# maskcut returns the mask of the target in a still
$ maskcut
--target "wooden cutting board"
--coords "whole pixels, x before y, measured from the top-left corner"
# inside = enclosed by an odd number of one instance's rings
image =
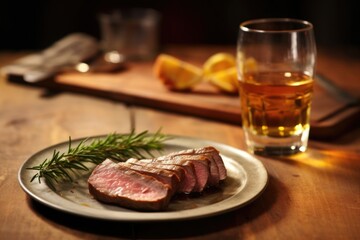
[[[169,91],[164,87],[160,81],[153,76],[151,63],[138,63],[130,66],[126,71],[115,73],[91,73],[87,74],[75,73],[68,73],[60,74],[51,79],[37,83],[35,85],[59,90],[74,91],[125,102],[129,104],[133,104],[190,115],[237,125],[241,125],[241,119],[240,104],[238,96],[234,96],[223,94],[213,87],[207,84],[200,85],[191,92],[175,92]],[[338,97],[323,88],[319,84],[315,84],[311,118],[311,128],[310,137],[314,139],[329,139],[337,137],[359,125],[360,119],[360,106],[351,104],[348,100],[341,97]],[[20,76],[8,78],[12,81],[24,83],[23,79]]]
[[[215,120],[238,125],[241,125],[240,104],[238,96],[232,96],[221,93],[212,86],[205,84],[200,85],[191,92],[173,92],[166,89],[159,80],[153,76],[151,63],[138,63],[135,65],[130,65],[128,69],[124,71],[116,73],[99,74],[93,73],[89,74],[71,73],[61,74],[55,77],[52,83],[57,89],[80,92],[108,98],[125,102],[129,104],[135,104],[168,111]],[[348,102],[340,98],[335,97],[317,84],[315,85],[314,96],[312,107],[311,122],[311,132],[310,134],[312,138],[333,138],[348,130],[360,120],[360,106],[349,106]]]

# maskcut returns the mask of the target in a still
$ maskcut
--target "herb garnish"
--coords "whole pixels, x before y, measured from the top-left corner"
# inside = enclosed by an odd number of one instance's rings
[[[149,134],[148,131],[144,131],[138,134],[136,134],[134,130],[129,134],[119,134],[115,133],[107,135],[105,138],[100,138],[93,140],[90,144],[86,145],[86,142],[90,139],[86,139],[80,142],[77,146],[73,148],[71,139],[69,136],[68,151],[62,153],[55,149],[52,156],[50,159],[46,159],[39,165],[28,168],[26,169],[39,171],[32,177],[31,182],[38,178],[40,184],[43,177],[51,189],[55,190],[54,184],[64,181],[68,181],[73,182],[73,177],[70,175],[79,171],[89,171],[90,169],[84,164],[88,163],[99,164],[107,158],[110,158],[117,161],[125,161],[130,158],[141,158],[154,157],[151,151],[155,150],[160,151],[163,147],[163,142],[169,139],[167,135],[160,133],[160,130],[153,134]]]

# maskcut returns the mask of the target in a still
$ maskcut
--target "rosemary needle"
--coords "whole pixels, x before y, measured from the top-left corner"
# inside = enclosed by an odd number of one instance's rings
[[[118,161],[125,161],[130,158],[142,158],[153,157],[152,151],[155,150],[160,151],[163,147],[163,142],[169,139],[167,135],[160,133],[160,130],[154,134],[150,134],[146,131],[136,134],[134,130],[129,134],[121,134],[113,133],[108,135],[104,138],[95,139],[89,144],[85,144],[90,140],[88,139],[82,140],[77,146],[73,147],[71,137],[69,140],[67,152],[61,152],[57,150],[54,150],[52,157],[44,160],[41,164],[26,169],[35,170],[38,172],[31,178],[31,182],[37,179],[40,184],[43,177],[51,189],[55,190],[55,183],[66,181],[73,182],[72,172],[73,173],[80,171],[87,171],[91,170],[86,165],[86,163],[100,164],[104,159],[109,158]]]

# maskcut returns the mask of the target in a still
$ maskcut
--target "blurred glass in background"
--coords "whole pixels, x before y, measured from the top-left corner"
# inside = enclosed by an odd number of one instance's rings
[[[4,0],[0,2],[0,49],[42,49],[71,33],[78,32],[86,33],[100,39],[101,33],[98,19],[99,13],[110,12],[117,9],[146,8],[156,10],[161,16],[159,23],[159,40],[160,46],[168,44],[220,44],[235,45],[240,22],[256,18],[286,17],[306,20],[312,22],[315,27],[315,35],[319,46],[325,45],[330,46],[360,46],[360,33],[359,28],[360,16],[357,5],[356,0],[321,0],[317,1],[307,0],[229,0],[225,1],[205,0],[185,0],[181,1],[167,0],[79,0],[75,1],[67,0],[58,1],[52,0],[46,1],[38,0],[21,2],[21,8],[16,1]]]

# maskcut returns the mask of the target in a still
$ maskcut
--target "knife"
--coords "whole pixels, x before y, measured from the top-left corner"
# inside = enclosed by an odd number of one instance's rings
[[[360,100],[350,94],[335,84],[329,79],[323,75],[319,73],[315,74],[315,81],[321,86],[325,89],[340,101],[345,102],[348,107],[351,106],[355,106],[360,104]]]

